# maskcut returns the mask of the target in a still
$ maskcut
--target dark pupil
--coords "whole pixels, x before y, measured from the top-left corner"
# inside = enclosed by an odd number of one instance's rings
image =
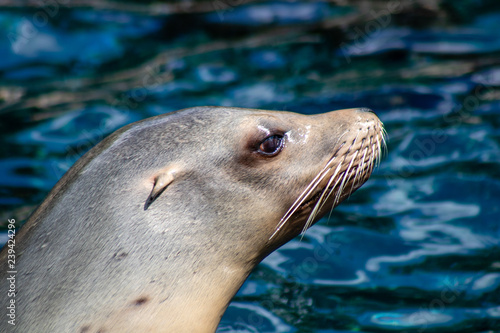
[[[282,143],[282,137],[277,135],[276,135],[269,137],[262,142],[259,147],[260,151],[266,154],[273,154],[278,152],[281,147]]]

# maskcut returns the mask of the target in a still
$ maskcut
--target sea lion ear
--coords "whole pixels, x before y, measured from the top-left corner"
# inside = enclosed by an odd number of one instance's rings
[[[144,205],[144,210],[147,210],[150,205],[155,201],[172,182],[174,179],[174,174],[175,174],[174,170],[168,169],[170,170],[163,171],[154,178],[155,182],[152,190]]]

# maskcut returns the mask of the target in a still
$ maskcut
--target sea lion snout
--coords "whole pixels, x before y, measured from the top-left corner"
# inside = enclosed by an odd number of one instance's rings
[[[304,232],[323,215],[331,210],[361,186],[369,177],[385,146],[385,133],[383,125],[374,112],[366,108],[356,108],[339,110],[305,117],[304,123],[309,123],[311,130],[305,150],[297,157],[296,168],[301,170],[302,177],[298,176],[294,190],[298,191],[295,200],[276,227],[269,240],[279,237],[279,233],[295,232]]]

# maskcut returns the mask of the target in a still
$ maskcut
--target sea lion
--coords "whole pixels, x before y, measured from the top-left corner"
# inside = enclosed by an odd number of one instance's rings
[[[230,301],[254,267],[271,252],[302,232],[354,191],[369,177],[384,141],[383,127],[376,115],[366,109],[350,109],[309,116],[293,113],[221,107],[196,107],[139,121],[116,131],[78,160],[56,185],[16,237],[16,327],[9,327],[3,318],[0,325],[21,332],[214,332]],[[1,272],[2,295],[6,294],[6,269]],[[5,248],[0,257],[5,263],[7,252]]]

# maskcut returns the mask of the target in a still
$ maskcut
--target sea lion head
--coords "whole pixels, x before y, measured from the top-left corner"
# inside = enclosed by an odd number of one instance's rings
[[[214,107],[193,109],[189,112],[182,112],[182,121],[169,123],[173,130],[165,129],[165,134],[173,133],[168,153],[174,160],[163,165],[149,178],[153,188],[144,205],[144,209],[159,209],[162,205],[161,196],[168,197],[176,185],[181,186],[185,205],[196,206],[195,212],[211,218],[213,225],[207,226],[219,231],[218,238],[227,233],[228,239],[240,235],[244,241],[251,241],[259,251],[255,255],[259,260],[278,247],[304,231],[358,188],[368,179],[384,144],[384,132],[382,124],[375,114],[367,109],[349,109],[314,115],[305,115],[287,112]],[[218,226],[218,221],[224,221],[225,226]],[[166,189],[165,194],[157,195]]]

